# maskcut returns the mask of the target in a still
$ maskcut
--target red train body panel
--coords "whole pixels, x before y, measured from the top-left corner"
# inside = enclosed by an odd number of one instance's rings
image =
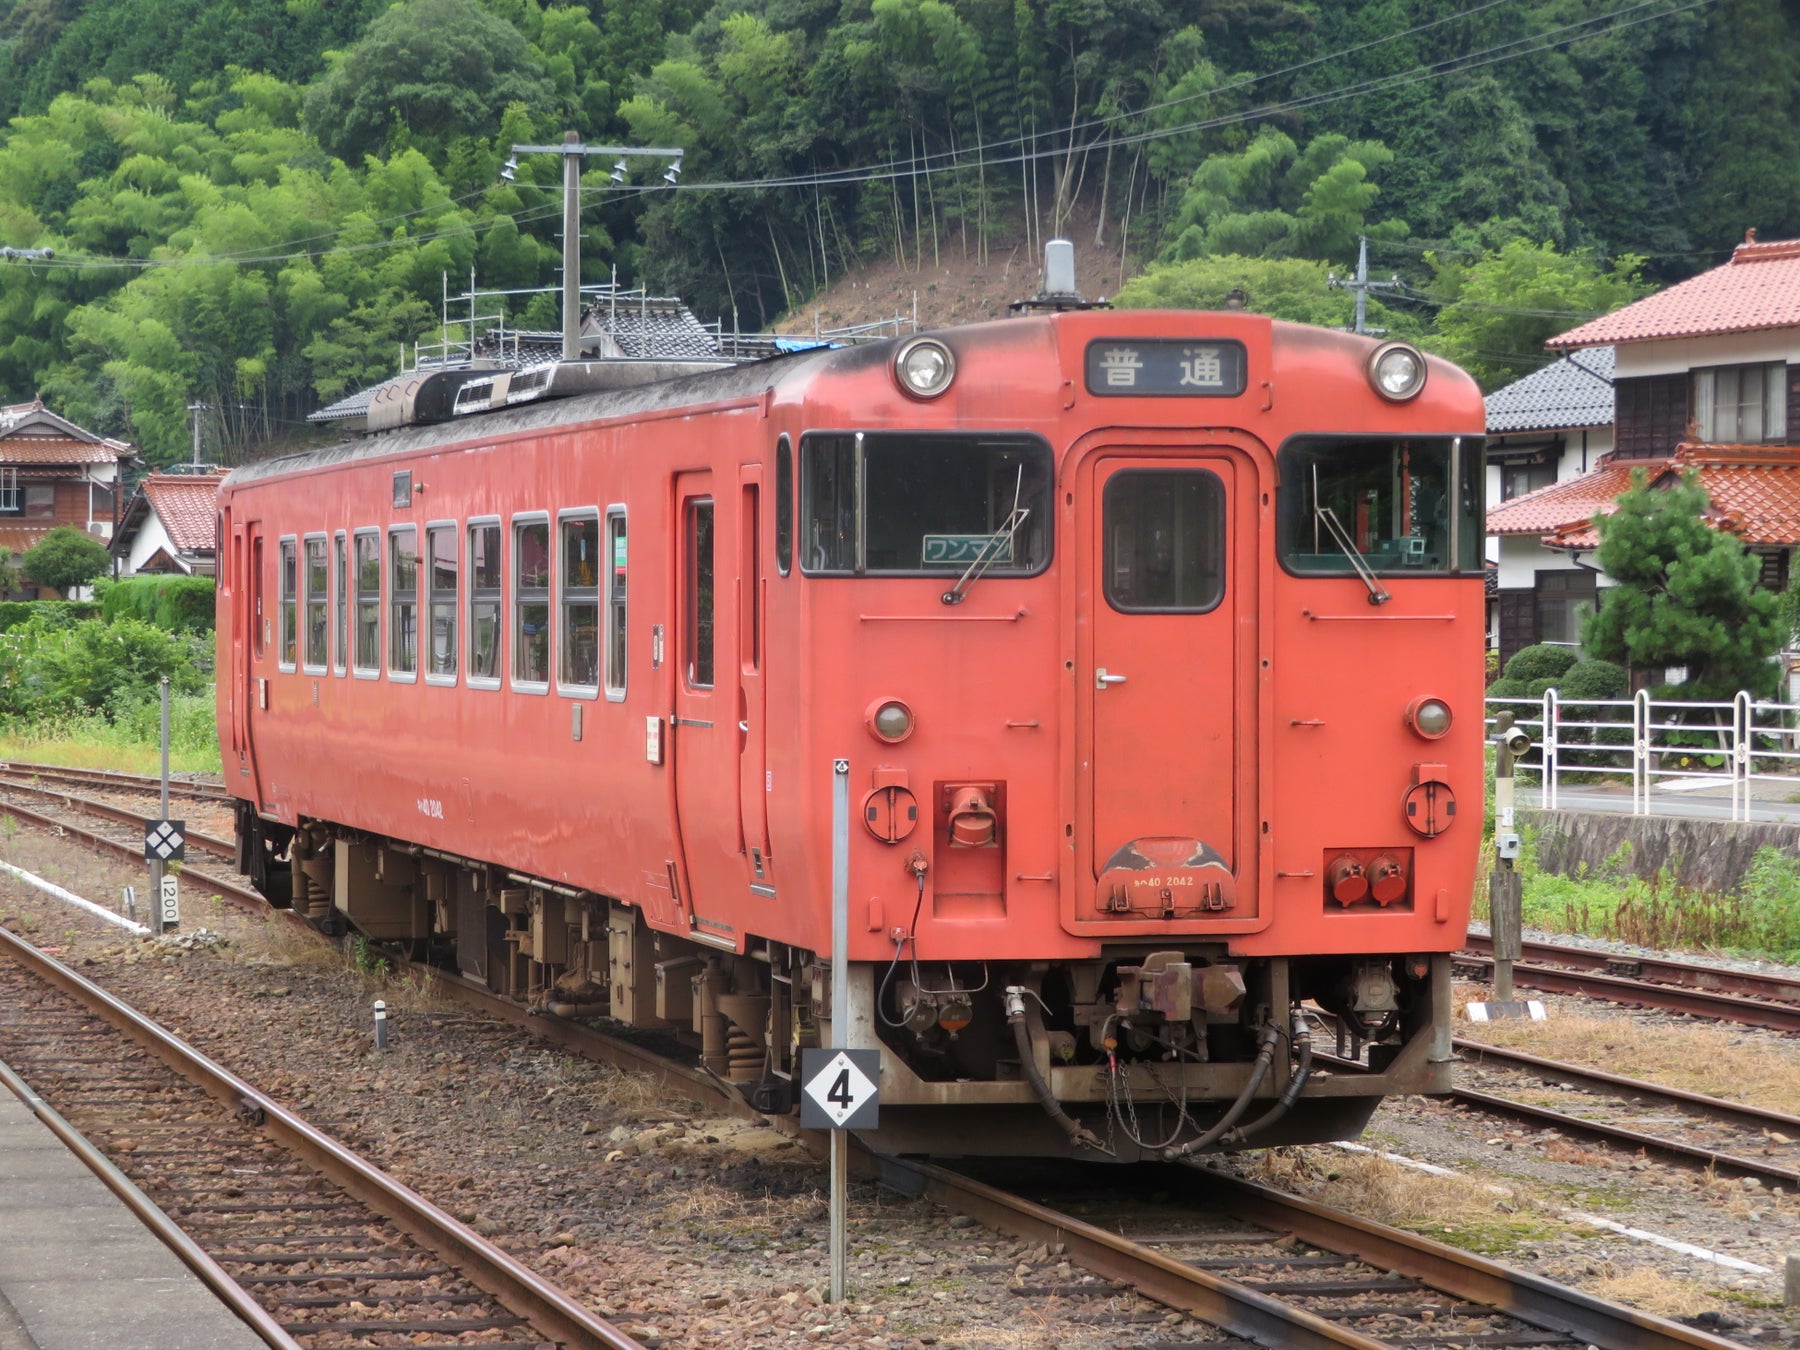
[[[933,335],[954,378],[940,395],[910,395],[896,373],[902,343],[802,354],[732,371],[417,427],[235,472],[221,490],[220,739],[252,870],[275,896],[390,938],[451,950],[467,975],[565,1012],[593,1011],[698,1037],[707,1061],[773,1110],[791,1104],[795,1049],[824,1041],[883,1047],[884,1139],[897,1148],[1111,1154],[1353,1133],[1380,1092],[1446,1086],[1449,954],[1462,943],[1479,841],[1482,719],[1481,397],[1464,374],[1414,354],[1425,388],[1404,402],[1377,393],[1370,340],[1233,313],[1083,312],[1021,318]],[[848,760],[851,1008],[829,1008],[834,761]],[[1257,1051],[1296,1040],[1290,1007],[1328,1007],[1350,1052],[1375,1044],[1366,1069]],[[1296,1100],[1255,1138],[1204,1138],[1234,1098],[1271,1105],[1298,1078]],[[1119,1139],[1121,1092],[1154,1127]]]

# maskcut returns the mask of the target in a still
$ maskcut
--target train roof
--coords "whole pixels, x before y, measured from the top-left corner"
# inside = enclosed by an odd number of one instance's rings
[[[221,489],[364,459],[375,459],[599,420],[654,413],[682,407],[754,399],[800,370],[846,355],[844,351],[818,349],[773,356],[745,364],[516,405],[424,425],[407,426],[243,466],[231,471]],[[616,363],[600,361],[581,366],[619,370]]]

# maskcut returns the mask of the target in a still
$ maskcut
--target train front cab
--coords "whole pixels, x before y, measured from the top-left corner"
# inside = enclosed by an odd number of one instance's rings
[[[1439,408],[1401,417],[1349,381],[1339,407],[1357,410],[1372,429],[1358,434],[1263,419],[1270,443],[1241,429],[1192,434],[1148,426],[1075,435],[1061,459],[1053,501],[1056,563],[1044,576],[984,576],[967,606],[990,624],[940,624],[962,663],[1017,672],[994,692],[966,692],[957,716],[1005,729],[1010,782],[984,783],[981,745],[936,746],[940,767],[912,766],[930,786],[925,827],[905,841],[931,876],[921,948],[960,951],[980,955],[978,898],[953,895],[969,842],[938,799],[960,774],[977,794],[961,827],[979,847],[1004,850],[1004,883],[990,901],[992,945],[1015,959],[921,962],[858,965],[847,1043],[884,1046],[882,1147],[942,1152],[947,1104],[959,1111],[955,1137],[966,1153],[1058,1152],[1126,1160],[1178,1151],[1355,1137],[1385,1094],[1449,1090],[1450,958],[1466,920],[1479,815],[1455,828],[1455,801],[1480,802],[1481,455],[1478,396],[1461,372],[1433,363],[1446,393]],[[900,663],[897,650],[866,647],[856,668],[881,672]],[[1054,698],[1033,699],[1031,667],[1062,672]],[[896,746],[870,779],[896,781],[912,747]],[[1064,745],[1035,772],[1024,746]],[[1054,639],[1029,616],[1060,612]],[[1317,1030],[1337,1054],[1299,1049]],[[879,912],[906,919],[902,888]],[[885,691],[864,677],[852,703]],[[1345,365],[1361,381],[1365,342]],[[1004,500],[987,504],[991,521],[1006,520]],[[976,629],[995,636],[977,655]]]

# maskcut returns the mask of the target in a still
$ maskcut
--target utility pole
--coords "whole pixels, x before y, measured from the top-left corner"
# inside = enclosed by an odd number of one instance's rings
[[[192,465],[197,471],[201,463],[201,422],[203,414],[207,411],[209,406],[201,402],[187,404],[187,410],[192,416]]]
[[[1341,280],[1333,273],[1328,273],[1328,286],[1353,291],[1355,295],[1355,316],[1352,331],[1359,334],[1385,335],[1386,329],[1370,330],[1365,323],[1368,292],[1398,289],[1402,284],[1396,274],[1386,281],[1370,281],[1368,277],[1368,253],[1366,236],[1359,236],[1359,254],[1356,273],[1353,280]]]
[[[563,282],[562,287],[563,331],[562,360],[579,360],[580,290],[580,169],[582,157],[593,155],[618,157],[610,178],[616,184],[624,184],[630,157],[655,157],[673,160],[662,179],[673,188],[679,181],[683,151],[679,148],[635,148],[612,146],[591,146],[581,143],[577,132],[568,131],[560,145],[513,144],[510,157],[501,171],[501,178],[512,181],[517,168],[517,155],[528,153],[554,153],[563,156]]]

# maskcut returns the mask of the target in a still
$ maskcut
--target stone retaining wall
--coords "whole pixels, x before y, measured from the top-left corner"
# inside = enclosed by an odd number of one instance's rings
[[[1706,890],[1729,891],[1736,889],[1759,848],[1769,845],[1792,852],[1800,849],[1800,824],[1748,823],[1660,816],[1634,816],[1623,813],[1519,808],[1516,819],[1537,832],[1537,864],[1542,870],[1565,875],[1577,873],[1583,863],[1592,873],[1625,844],[1631,845],[1627,868],[1637,875],[1650,876],[1666,866],[1682,884]]]

